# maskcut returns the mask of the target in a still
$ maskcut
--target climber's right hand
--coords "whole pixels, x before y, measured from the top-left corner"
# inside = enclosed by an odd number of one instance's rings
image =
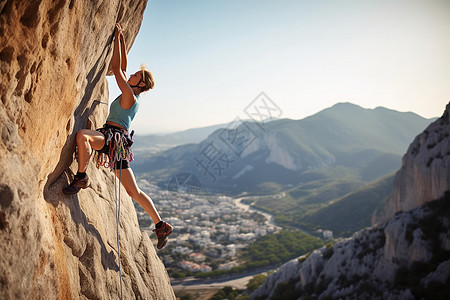
[[[116,38],[121,35],[123,35],[123,30],[120,24],[121,23],[116,23],[115,27],[115,31],[114,33]]]

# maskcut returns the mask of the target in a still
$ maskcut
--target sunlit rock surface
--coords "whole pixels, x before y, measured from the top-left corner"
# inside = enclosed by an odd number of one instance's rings
[[[1,97],[0,120],[0,299],[118,299],[120,287],[117,248],[113,175],[105,170],[97,170],[92,162],[88,169],[91,186],[77,195],[68,197],[61,192],[76,170],[74,155],[76,132],[80,129],[101,127],[106,118],[108,95],[105,77],[112,54],[112,39],[115,23],[120,22],[124,28],[128,47],[132,44],[141,24],[146,1],[136,0],[86,1],[60,0],[4,1],[0,2],[0,93]],[[148,236],[140,231],[132,202],[123,189],[120,219],[121,253],[124,299],[175,299],[167,273]]]

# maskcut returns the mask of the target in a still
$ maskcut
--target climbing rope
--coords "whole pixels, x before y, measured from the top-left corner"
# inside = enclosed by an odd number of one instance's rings
[[[105,49],[106,49],[106,54],[104,57],[101,70],[102,69],[103,71],[106,67],[107,69],[106,63],[106,59],[109,55],[113,48],[113,46],[109,46],[107,45]],[[119,19],[120,7],[121,9],[122,0],[119,0],[118,3],[115,14],[115,15],[114,21],[115,19],[114,27],[116,23],[119,22],[118,17]],[[109,37],[108,40],[109,41],[113,42],[114,40],[114,28],[112,36]],[[114,45],[114,43],[110,43],[110,45]]]
[[[114,127],[105,126],[97,131],[101,132],[105,137],[105,144],[109,145],[107,153],[96,151],[97,168],[104,166],[114,172],[114,188],[116,211],[117,242],[118,261],[119,265],[120,287],[120,299],[123,299],[123,286],[120,251],[120,230],[119,226],[120,216],[120,209],[121,201],[120,188],[123,159],[129,162],[133,160],[133,155],[131,147],[133,143],[132,136],[133,138],[134,131],[133,130],[129,136],[122,131]],[[120,166],[119,171],[119,175],[117,176],[117,166]],[[117,184],[117,178],[118,176],[119,184]]]
[[[120,283],[120,299],[123,299],[123,285],[120,249],[120,228],[119,224],[120,220],[121,194],[121,190],[120,188],[123,160],[132,161],[133,158],[131,146],[133,142],[132,139],[133,131],[129,137],[122,131],[109,127],[104,127],[98,130],[104,134],[106,138],[105,142],[109,147],[107,154],[96,151],[97,159],[97,168],[104,166],[114,172],[114,189],[116,212],[117,247],[119,271]],[[120,166],[118,175],[117,177],[118,166]],[[120,183],[116,183],[118,179]]]
[[[116,174],[117,170],[115,163],[114,166],[114,171],[115,175],[114,180],[115,202],[116,206],[116,219],[117,239],[118,259],[119,265],[120,287],[120,299],[122,300],[123,298],[123,293],[122,272],[121,267],[120,246],[120,235],[119,231],[120,209],[120,184],[121,178],[122,164],[122,160],[120,161],[119,178],[119,184],[117,184],[117,178]]]
[[[120,8],[121,8],[122,0],[119,0],[118,3],[117,9],[116,10],[116,14],[115,19],[117,23],[119,21],[117,20],[119,16]]]

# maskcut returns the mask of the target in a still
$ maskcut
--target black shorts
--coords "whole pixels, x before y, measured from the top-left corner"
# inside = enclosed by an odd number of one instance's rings
[[[110,149],[110,148],[114,146],[115,141],[114,136],[116,132],[121,133],[119,134],[124,134],[124,130],[118,127],[107,124],[105,124],[104,127],[95,130],[103,134],[105,138],[105,143],[102,149],[96,151],[100,153],[106,154],[108,157]],[[115,162],[115,169],[126,169],[130,168],[129,163],[126,159],[120,159],[116,161]],[[130,137],[126,134],[125,135],[131,142],[127,147],[131,148],[132,141]]]

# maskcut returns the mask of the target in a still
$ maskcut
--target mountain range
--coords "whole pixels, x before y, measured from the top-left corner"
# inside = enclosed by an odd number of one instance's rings
[[[412,113],[399,112],[380,107],[373,109],[365,109],[351,103],[339,103],[316,114],[301,120],[282,119],[266,123],[258,123],[246,121],[232,122],[226,127],[214,130],[207,138],[197,143],[186,144],[146,157],[139,157],[139,163],[133,166],[136,173],[155,180],[162,186],[167,185],[171,178],[180,173],[190,173],[197,177],[205,189],[234,194],[245,192],[260,194],[278,192],[290,186],[298,186],[323,175],[313,172],[328,167],[338,167],[349,168],[353,170],[352,176],[362,181],[371,181],[395,171],[400,165],[400,155],[405,152],[409,142],[414,135],[433,121]],[[209,127],[196,132],[211,130],[216,127]],[[147,141],[140,141],[141,146]]]
[[[184,191],[190,189],[194,192],[217,193],[246,197],[245,201],[254,207],[273,214],[277,223],[284,226],[297,227],[311,231],[323,227],[333,230],[338,235],[348,235],[370,224],[373,211],[389,195],[393,179],[383,179],[391,176],[401,166],[401,156],[406,150],[411,139],[433,121],[410,112],[400,112],[380,107],[368,109],[349,103],[339,103],[309,117],[299,120],[281,119],[265,123],[236,120],[220,128],[208,127],[212,131],[203,141],[178,146],[155,154],[141,155],[133,167],[138,177],[156,182],[163,188],[173,189],[174,181]],[[369,209],[358,209],[354,221],[343,224],[354,211],[357,201]],[[196,130],[204,135],[208,128]],[[190,178],[180,183],[178,178]],[[372,195],[369,199],[360,195]]]

